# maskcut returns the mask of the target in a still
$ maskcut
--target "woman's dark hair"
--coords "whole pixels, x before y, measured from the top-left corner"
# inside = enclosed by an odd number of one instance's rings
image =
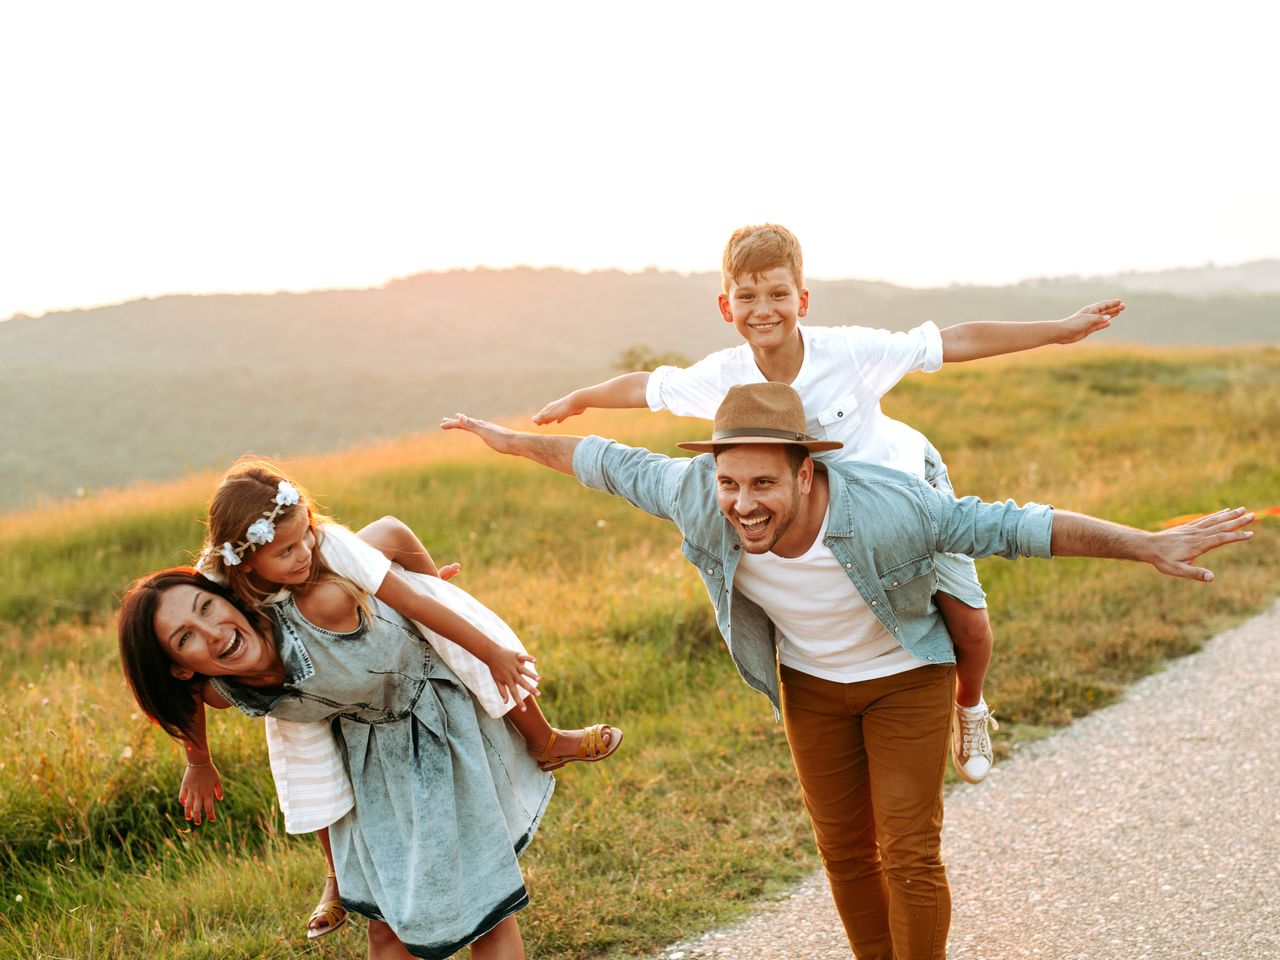
[[[204,678],[199,675],[185,681],[174,677],[171,671],[172,661],[162,646],[156,633],[154,618],[162,593],[175,586],[190,586],[219,596],[236,606],[256,628],[265,627],[262,616],[247,610],[232,592],[189,567],[177,567],[154,572],[133,582],[124,595],[119,616],[118,637],[122,668],[137,704],[171,736],[177,739],[190,739],[190,732]]]

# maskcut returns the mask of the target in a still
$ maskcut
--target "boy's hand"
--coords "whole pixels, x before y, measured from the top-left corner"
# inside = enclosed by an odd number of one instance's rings
[[[211,764],[203,766],[187,766],[182,779],[178,798],[183,807],[185,819],[199,826],[202,821],[202,814],[210,822],[216,821],[214,800],[221,801],[224,795],[219,773],[215,765]]]
[[[441,580],[448,581],[460,574],[460,563],[454,562],[446,565],[438,569],[438,576]]]
[[[1125,305],[1121,300],[1114,299],[1097,302],[1083,307],[1074,314],[1060,321],[1062,329],[1057,342],[1065,344],[1077,342],[1094,333],[1110,326],[1112,319],[1125,309]]]
[[[533,415],[533,420],[536,424],[543,425],[562,422],[571,417],[583,414],[587,408],[585,404],[575,400],[576,392],[565,396],[546,405],[537,413]]]
[[[1152,554],[1148,559],[1159,571],[1168,575],[1212,582],[1214,576],[1209,570],[1191,566],[1190,562],[1210,550],[1226,544],[1252,538],[1253,532],[1242,529],[1255,519],[1255,515],[1240,508],[1222,510],[1204,517],[1152,535]]]
[[[536,659],[529,655],[499,647],[495,644],[494,649],[485,659],[504,703],[509,699],[514,701],[518,700],[516,687],[522,687],[534,696],[540,695],[536,684],[540,678],[531,664],[536,663]],[[525,703],[520,701],[520,709],[525,710]]]

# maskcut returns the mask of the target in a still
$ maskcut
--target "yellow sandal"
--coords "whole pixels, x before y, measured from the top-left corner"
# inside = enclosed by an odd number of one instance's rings
[[[332,933],[345,924],[349,915],[339,899],[330,899],[319,902],[307,921],[307,939],[316,939]],[[311,923],[318,919],[323,920],[325,925],[312,928]],[[325,877],[336,880],[336,873],[328,872]]]
[[[579,744],[576,756],[557,756],[550,753],[559,734],[553,730],[543,751],[530,750],[531,755],[538,761],[539,768],[545,772],[553,771],[571,762],[596,762],[608,757],[617,750],[623,740],[623,732],[620,728],[604,724],[595,724],[584,729],[582,739]],[[611,734],[608,744],[603,741],[606,730]]]

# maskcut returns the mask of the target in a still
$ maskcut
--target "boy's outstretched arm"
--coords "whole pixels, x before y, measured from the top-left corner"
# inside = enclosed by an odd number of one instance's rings
[[[1109,326],[1112,319],[1125,309],[1125,304],[1116,298],[1087,305],[1068,317],[1054,321],[1012,322],[990,321],[974,321],[947,327],[941,331],[944,362],[960,362],[1021,351],[1051,344],[1073,343]]]
[[[578,389],[563,397],[548,404],[532,417],[538,425],[561,422],[590,408],[647,408],[646,391],[650,373],[645,370],[622,375],[592,386]]]

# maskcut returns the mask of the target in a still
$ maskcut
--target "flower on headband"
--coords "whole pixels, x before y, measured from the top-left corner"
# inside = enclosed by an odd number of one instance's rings
[[[300,496],[296,488],[287,481],[281,480],[278,485],[278,491],[274,501],[277,504],[281,506],[291,506],[296,504],[300,501]]]
[[[257,547],[273,541],[275,533],[274,523],[266,517],[262,517],[252,523],[246,533],[246,540]]]
[[[241,564],[241,558],[233,546],[230,542],[225,542],[220,549],[220,554],[224,562],[228,566],[235,566]]]

